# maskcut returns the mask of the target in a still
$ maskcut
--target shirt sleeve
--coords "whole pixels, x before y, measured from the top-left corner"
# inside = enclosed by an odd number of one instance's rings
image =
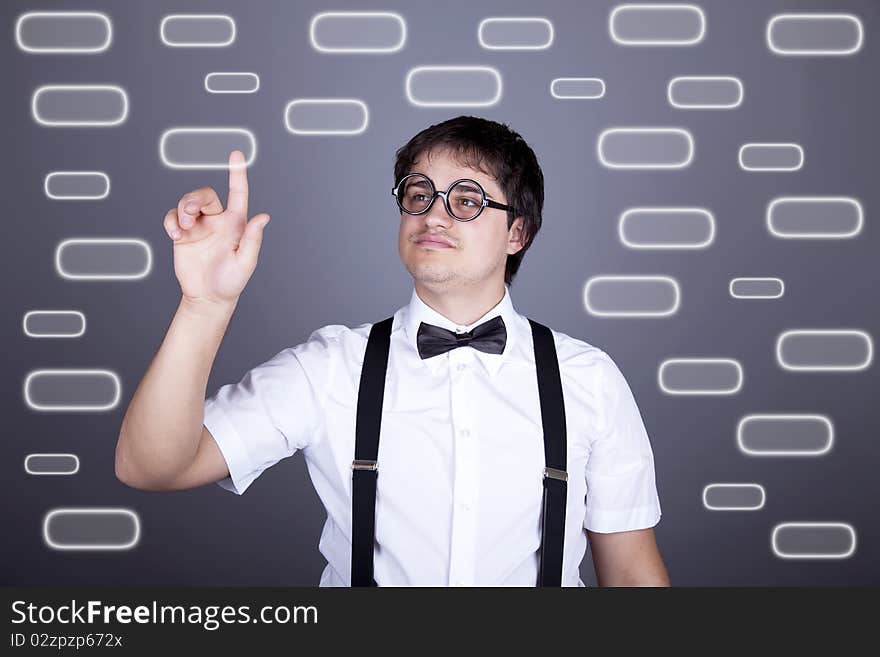
[[[310,444],[324,429],[324,395],[333,370],[333,361],[339,326],[332,325],[313,332],[306,342],[283,350],[267,361],[246,372],[238,383],[222,385],[204,404],[204,424],[215,440],[228,466],[230,475],[217,483],[220,487],[241,495],[264,470]]]
[[[587,530],[604,533],[626,531],[653,527],[660,520],[661,512],[656,486],[653,453],[642,418],[628,383],[611,357],[603,352],[598,379],[600,387],[597,396],[602,406],[598,413],[598,435],[594,442],[586,464],[587,498],[584,526]]]

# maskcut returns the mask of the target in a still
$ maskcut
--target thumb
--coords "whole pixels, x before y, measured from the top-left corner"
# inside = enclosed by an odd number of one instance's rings
[[[253,266],[255,266],[262,242],[264,226],[270,221],[270,216],[266,213],[261,213],[251,218],[246,225],[237,253]]]

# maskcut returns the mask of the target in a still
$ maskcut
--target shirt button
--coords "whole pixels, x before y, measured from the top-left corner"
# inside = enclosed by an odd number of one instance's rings
[[[458,364],[456,368],[458,371],[462,371],[466,368],[466,364],[465,364],[461,363],[463,364]]]
[[[457,580],[454,582],[454,586],[458,587],[462,587],[464,586],[464,582],[461,580]]]
[[[463,429],[460,431],[460,435],[464,437],[469,437],[470,435],[470,431],[467,429]]]

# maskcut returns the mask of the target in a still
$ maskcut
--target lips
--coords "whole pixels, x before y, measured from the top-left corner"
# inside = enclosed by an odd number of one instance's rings
[[[423,245],[431,245],[439,247],[445,247],[450,248],[454,246],[451,242],[439,236],[428,235],[424,235],[418,239],[416,243]]]

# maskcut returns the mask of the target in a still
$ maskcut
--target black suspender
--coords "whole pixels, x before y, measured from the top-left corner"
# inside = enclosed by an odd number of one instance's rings
[[[390,345],[390,336],[393,316],[373,325],[369,334],[360,381],[357,406],[355,457],[352,466],[352,543],[351,586],[376,585],[373,575],[373,564],[376,492],[378,471],[378,452],[386,370]]]
[[[532,329],[544,439],[545,461],[543,480],[542,525],[542,544],[538,582],[538,586],[561,586],[567,490],[567,478],[566,427],[563,394],[556,350],[551,331],[548,327],[529,319]]]
[[[378,452],[385,381],[393,316],[373,325],[369,334],[360,381],[357,408],[355,458],[352,464],[352,531],[351,586],[377,586],[374,577],[374,554],[376,493],[378,473]],[[542,541],[537,586],[561,586],[567,487],[566,428],[562,388],[556,351],[551,331],[548,327],[529,319],[532,329],[545,448],[545,465],[543,479],[542,522]]]

